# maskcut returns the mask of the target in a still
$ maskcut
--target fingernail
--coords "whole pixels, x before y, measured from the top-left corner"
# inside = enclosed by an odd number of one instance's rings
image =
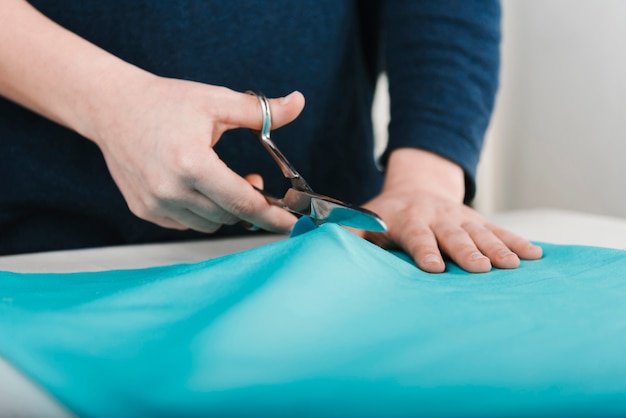
[[[290,102],[291,98],[296,91],[294,91],[288,95],[281,98],[280,101],[281,104],[286,104]]]
[[[440,259],[437,255],[433,254],[430,254],[424,258],[424,262],[426,263],[433,264],[438,264],[440,263]]]
[[[511,251],[506,249],[502,249],[498,254],[498,256],[503,257],[513,254],[515,254]]]
[[[477,260],[483,258],[488,258],[481,253],[479,252],[475,252],[471,254],[471,259],[473,260]]]
[[[543,255],[543,249],[541,246],[537,245],[530,244],[528,248],[528,251],[532,251],[535,252],[535,257],[537,258],[541,258]]]

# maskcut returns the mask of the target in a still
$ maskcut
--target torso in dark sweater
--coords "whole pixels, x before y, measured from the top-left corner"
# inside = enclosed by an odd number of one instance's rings
[[[360,19],[359,2],[331,0],[223,1],[194,0],[185,2],[136,0],[88,1],[59,0],[53,2],[40,0],[30,2],[55,21],[125,60],[158,75],[186,79],[224,86],[240,91],[258,90],[270,97],[283,96],[296,89],[306,96],[306,108],[296,121],[273,132],[272,136],[283,152],[315,189],[322,193],[357,204],[362,203],[379,191],[382,177],[374,161],[370,111],[378,52],[373,46],[378,38],[366,42],[368,48],[364,49],[362,33],[380,33],[380,21],[398,19],[383,8],[370,9],[382,14]],[[109,174],[100,151],[93,143],[10,102],[0,99],[0,254],[105,245],[173,240],[203,236],[199,233],[168,230],[141,220],[132,215]],[[269,192],[280,196],[287,186],[273,161],[246,129],[227,132],[216,147],[217,154],[239,174],[261,173]],[[479,64],[491,71],[491,85],[484,86],[484,109],[469,110],[480,120],[478,132],[467,135],[478,151],[488,116],[496,81],[492,64]],[[449,157],[463,165],[471,181],[473,161],[478,157],[451,148]],[[239,227],[223,227],[217,236],[245,232]],[[448,100],[425,91],[421,93],[435,103]],[[405,47],[394,45],[392,34],[388,54]],[[464,68],[458,68],[458,79],[462,81]],[[397,115],[397,120],[411,119]]]

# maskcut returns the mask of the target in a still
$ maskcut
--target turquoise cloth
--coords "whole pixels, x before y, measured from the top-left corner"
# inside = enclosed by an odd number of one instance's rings
[[[32,274],[0,273],[0,354],[79,416],[107,417],[154,416],[625,416],[626,406],[626,252],[592,247],[544,245],[544,259],[522,263],[520,269],[470,275],[451,264],[443,275],[426,274],[401,257],[381,249],[331,224],[267,246],[203,262],[137,270],[63,274]]]

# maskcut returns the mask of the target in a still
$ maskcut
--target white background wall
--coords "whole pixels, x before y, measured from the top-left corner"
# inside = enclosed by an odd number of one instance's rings
[[[503,33],[501,87],[493,120],[479,172],[479,193],[476,204],[479,210],[486,213],[537,207],[553,207],[626,217],[626,0],[503,0]]]
[[[478,192],[475,204],[478,210],[487,215],[504,211],[533,208],[555,208],[626,217],[626,0],[503,0],[503,33],[501,83],[495,111],[478,172]],[[379,84],[374,113],[376,133],[379,138],[386,138],[387,110],[386,81],[383,77]]]

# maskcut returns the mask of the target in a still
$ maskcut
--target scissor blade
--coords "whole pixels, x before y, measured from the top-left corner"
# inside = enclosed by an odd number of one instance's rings
[[[375,213],[363,208],[350,206],[341,202],[335,202],[324,197],[311,197],[311,216],[317,223],[335,223],[344,226],[362,230],[377,232],[383,232],[387,230],[385,223]]]
[[[301,191],[290,187],[285,196],[280,202],[284,208],[299,214],[311,217],[317,224],[328,223],[336,223],[345,226],[363,230],[378,232],[382,232],[386,231],[386,227],[384,223],[375,213],[363,208],[355,207],[335,199],[309,191]]]

